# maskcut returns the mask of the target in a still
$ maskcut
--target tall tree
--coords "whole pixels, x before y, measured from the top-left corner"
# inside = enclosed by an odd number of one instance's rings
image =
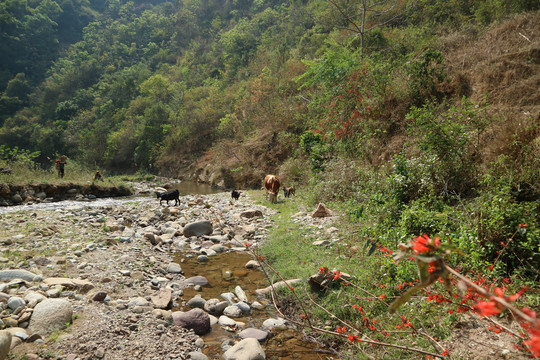
[[[391,13],[396,7],[398,0],[381,0],[377,1],[371,0],[328,0],[337,10],[346,22],[346,26],[337,25],[337,27],[345,29],[360,37],[360,49],[362,57],[365,51],[365,37],[368,32],[386,25],[397,19],[398,15],[395,15],[388,18],[387,14]]]

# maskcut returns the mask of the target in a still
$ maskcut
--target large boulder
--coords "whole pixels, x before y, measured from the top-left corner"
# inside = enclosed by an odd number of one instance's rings
[[[193,329],[197,335],[203,335],[207,333],[211,330],[210,317],[203,309],[196,308],[186,312],[172,312],[173,320],[174,324],[182,327],[188,329]]]
[[[326,217],[332,217],[333,215],[332,211],[327,208],[325,204],[321,203],[319,203],[317,209],[313,212],[311,216],[315,218]]]
[[[36,280],[40,277],[39,276],[30,272],[26,270],[1,270],[0,273],[0,281],[7,281],[15,279],[21,279],[27,281],[32,281]]]
[[[197,237],[212,234],[213,230],[213,227],[211,222],[206,220],[201,220],[203,221],[198,221],[187,224],[186,225],[183,230],[183,233],[185,237],[197,236]]]
[[[209,282],[208,279],[202,276],[194,276],[187,279],[185,279],[185,281],[187,284],[198,285],[203,286],[208,285]]]
[[[0,360],[5,360],[10,350],[11,343],[12,341],[12,337],[11,333],[5,330],[1,330],[0,333]]]
[[[260,344],[258,340],[254,338],[248,338],[239,342],[225,352],[223,356],[225,360],[264,360],[266,359],[264,351]]]
[[[46,299],[36,305],[29,323],[29,328],[32,332],[43,336],[47,336],[56,330],[65,328],[66,324],[71,322],[73,313],[73,309],[71,304],[68,300],[62,299]]]
[[[268,332],[259,329],[253,328],[247,328],[240,332],[238,335],[241,339],[244,339],[253,338],[261,342],[265,341],[268,336]]]

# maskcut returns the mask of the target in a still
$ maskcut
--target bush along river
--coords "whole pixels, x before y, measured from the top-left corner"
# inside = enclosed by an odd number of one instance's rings
[[[179,206],[160,206],[151,189],[146,195],[124,199],[100,199],[89,202],[58,202],[52,204],[36,204],[31,207],[11,207],[0,215],[0,293],[1,303],[0,360],[8,350],[17,358],[36,359],[223,359],[322,359],[337,358],[334,353],[314,342],[306,341],[302,332],[278,316],[263,290],[268,285],[258,264],[246,250],[245,243],[254,247],[265,239],[272,223],[273,210],[254,204],[245,193],[238,201],[231,200],[230,193],[181,196]]]

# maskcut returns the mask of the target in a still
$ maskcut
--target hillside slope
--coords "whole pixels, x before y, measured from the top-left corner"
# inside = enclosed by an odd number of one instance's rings
[[[518,162],[520,149],[516,148],[517,141],[520,147],[527,147],[540,158],[540,68],[540,13],[536,12],[517,16],[500,24],[495,24],[484,33],[479,34],[471,31],[456,32],[442,37],[440,47],[445,59],[445,67],[448,74],[445,82],[439,85],[451,102],[458,105],[465,96],[486,109],[486,116],[492,118],[492,123],[483,134],[476,159],[484,168],[503,154],[515,157]],[[283,165],[290,156],[303,157],[298,144],[290,137],[279,136],[280,125],[271,122],[265,127],[260,127],[249,136],[221,141],[214,145],[212,149],[188,168],[182,168],[178,175],[187,173],[199,180],[226,187],[257,187],[264,174],[270,172],[284,172],[284,176],[289,176],[290,164]],[[386,99],[385,118],[380,120],[381,129],[385,127],[385,122],[392,121],[397,124],[379,144],[369,162],[378,166],[392,160],[410,139],[408,132],[408,122],[405,117],[409,109],[408,99],[399,99],[395,97]],[[298,163],[309,169],[309,164],[305,158]],[[295,110],[305,115],[305,110],[300,106]],[[529,155],[527,160],[538,161]]]

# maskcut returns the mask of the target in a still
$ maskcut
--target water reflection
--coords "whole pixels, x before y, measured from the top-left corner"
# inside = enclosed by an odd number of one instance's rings
[[[225,190],[212,187],[212,186],[207,184],[184,180],[180,182],[172,184],[167,190],[174,190],[178,188],[180,195],[187,195],[196,194],[205,195],[218,193],[226,191]]]

